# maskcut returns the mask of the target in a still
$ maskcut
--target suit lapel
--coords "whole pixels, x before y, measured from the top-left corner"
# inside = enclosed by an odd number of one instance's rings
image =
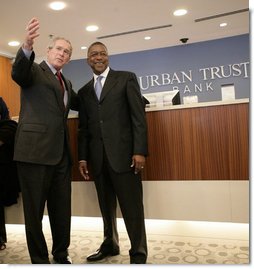
[[[65,88],[67,92],[67,96],[68,96],[66,107],[65,106],[66,111],[68,111],[70,106],[71,94],[71,88],[72,88],[70,83],[63,75],[62,77],[64,81],[65,87]]]
[[[61,86],[55,75],[51,70],[45,61],[44,61],[40,63],[40,66],[45,73],[47,78],[50,82],[51,85],[53,85],[53,88],[56,98],[58,104],[61,109],[62,110],[64,111],[65,109],[63,100],[61,90]],[[63,78],[65,82],[66,89],[68,92],[68,100],[69,98],[69,89],[70,91],[68,84],[65,79],[66,78]]]
[[[107,77],[105,82],[101,93],[100,102],[104,101],[103,100],[112,89],[115,85],[117,82],[117,76],[114,74],[116,74],[111,68],[110,70]]]
[[[98,102],[98,100],[95,92],[94,85],[94,79],[93,79],[89,81],[87,85],[87,98],[88,98],[92,101]]]

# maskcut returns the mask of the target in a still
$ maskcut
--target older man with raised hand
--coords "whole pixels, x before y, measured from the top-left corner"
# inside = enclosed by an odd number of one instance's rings
[[[28,24],[24,43],[17,53],[12,70],[12,78],[21,88],[21,107],[16,137],[14,158],[17,162],[18,173],[21,187],[24,211],[27,243],[32,264],[46,264],[50,262],[47,246],[42,228],[42,219],[46,203],[52,235],[52,254],[54,258],[54,263],[67,264],[72,263],[68,253],[70,241],[71,207],[71,167],[72,163],[67,124],[67,120],[69,109],[78,110],[78,100],[70,81],[61,74],[61,68],[71,60],[72,46],[69,40],[62,37],[57,37],[53,39],[46,52],[47,59],[39,64],[34,62],[35,56],[33,49],[34,41],[39,35],[39,20],[33,17]]]

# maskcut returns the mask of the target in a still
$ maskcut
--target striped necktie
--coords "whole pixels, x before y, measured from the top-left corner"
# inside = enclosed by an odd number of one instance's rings
[[[60,82],[62,95],[64,96],[64,91],[65,91],[64,87],[64,83],[62,78],[61,73],[62,72],[58,71],[57,70],[56,75],[59,81]]]
[[[95,92],[97,96],[98,100],[100,100],[100,97],[102,89],[102,85],[101,81],[103,77],[104,76],[98,76],[96,81],[95,88]]]

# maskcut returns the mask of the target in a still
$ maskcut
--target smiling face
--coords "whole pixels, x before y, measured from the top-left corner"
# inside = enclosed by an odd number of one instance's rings
[[[93,46],[92,44],[88,51],[87,58],[87,62],[92,69],[95,74],[98,75],[99,75],[105,71],[108,66],[109,62],[107,48],[102,44],[95,43]]]
[[[63,39],[59,39],[54,42],[53,46],[49,47],[47,51],[47,59],[48,63],[52,65],[56,70],[58,70],[62,69],[63,66],[70,61],[71,53],[72,49],[71,48],[71,44],[65,40]]]

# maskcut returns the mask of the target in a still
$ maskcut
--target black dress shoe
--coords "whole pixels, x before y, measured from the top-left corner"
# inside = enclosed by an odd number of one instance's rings
[[[147,258],[147,256],[143,254],[138,254],[134,255],[131,255],[130,258],[130,264],[146,264]]]
[[[55,257],[53,258],[56,263],[59,264],[72,264],[72,261],[70,257],[68,256],[59,258]]]
[[[87,261],[92,261],[90,262],[102,260],[103,259],[109,256],[112,256],[119,255],[119,251],[111,252],[104,252],[99,249],[95,252],[96,253],[91,254],[88,256],[87,257]]]

